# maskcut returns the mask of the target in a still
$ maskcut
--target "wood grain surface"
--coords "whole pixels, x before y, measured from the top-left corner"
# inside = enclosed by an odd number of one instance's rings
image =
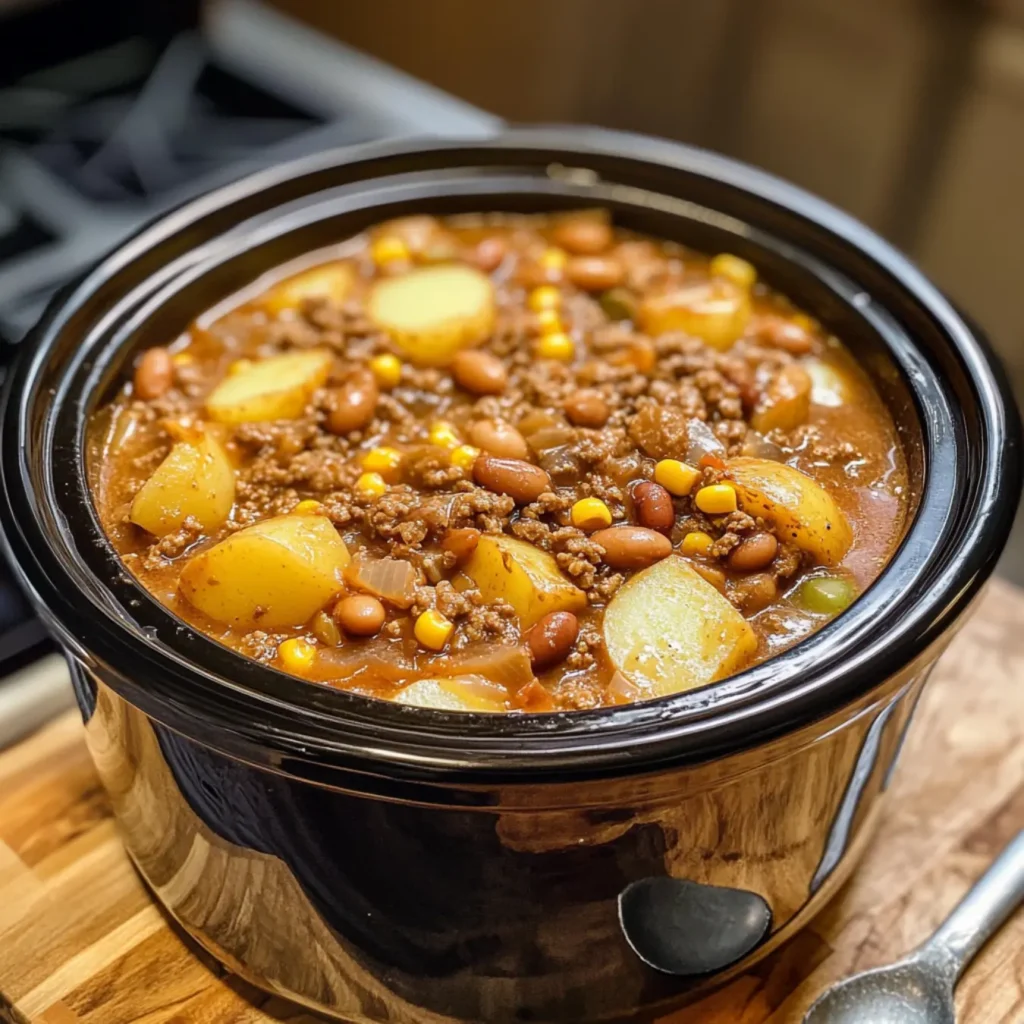
[[[749,974],[661,1024],[798,1024],[809,1003],[833,980],[897,958],[930,933],[1024,820],[1024,592],[997,581],[983,598],[973,618],[943,658],[920,704],[877,835],[853,881],[812,925]],[[49,1024],[170,1024],[261,1024],[268,1021],[311,1022],[314,1016],[229,976],[171,925],[150,897],[121,848],[107,803],[86,753],[78,715],[71,712],[0,756],[0,1020]],[[1024,910],[984,950],[961,983],[957,997],[960,1024],[1021,1024],[1024,1020]]]

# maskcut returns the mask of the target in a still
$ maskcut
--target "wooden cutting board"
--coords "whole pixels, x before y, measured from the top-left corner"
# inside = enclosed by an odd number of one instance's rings
[[[943,658],[920,705],[877,836],[853,881],[814,923],[750,974],[661,1024],[797,1024],[813,999],[835,979],[894,959],[926,937],[1011,836],[1024,825],[1024,592],[997,581],[988,591],[973,618]],[[0,756],[0,1020],[54,1024],[145,1022],[149,1024],[264,1024],[271,1021],[313,1022],[311,1014],[234,979],[184,938],[153,903],[120,846],[108,806],[86,752],[77,715],[72,712]],[[958,990],[959,1024],[1021,1024],[1024,1020],[1024,909],[981,953]]]

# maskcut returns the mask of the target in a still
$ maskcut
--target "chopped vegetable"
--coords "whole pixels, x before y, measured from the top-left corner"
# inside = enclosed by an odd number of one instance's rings
[[[409,561],[392,557],[374,558],[356,556],[345,571],[346,581],[354,588],[379,598],[398,608],[409,608],[415,596],[415,588],[419,579],[417,571]]]
[[[818,577],[805,580],[797,589],[796,600],[801,607],[814,613],[832,616],[839,614],[851,604],[856,595],[853,585],[845,579],[834,577]]]
[[[431,669],[441,675],[460,677],[471,676],[482,677],[502,686],[510,693],[514,693],[534,678],[528,649],[522,646],[507,646],[496,644],[476,644],[466,649],[455,652],[436,662]]]
[[[809,413],[812,390],[812,378],[805,369],[795,363],[784,366],[772,379],[761,395],[754,409],[750,421],[752,427],[763,434],[776,429],[790,430],[806,422]]]
[[[442,265],[419,268],[403,276],[384,279],[375,284],[369,296],[367,311],[372,321],[389,335],[413,362],[423,366],[446,366],[459,350],[477,345],[489,336],[493,328],[495,314],[493,285],[487,276],[468,266]]]
[[[208,432],[191,440],[178,441],[135,496],[129,517],[132,522],[156,536],[161,537],[180,529],[189,517],[197,521],[204,533],[209,534],[226,521],[231,512],[235,496],[235,474],[227,454],[221,444]]]
[[[735,486],[740,507],[751,516],[762,518],[771,525],[780,540],[793,545],[810,554],[819,564],[836,565],[842,560],[853,541],[852,530],[844,514],[829,493],[809,476],[788,465],[768,460],[740,457],[727,461],[726,474]]]
[[[306,301],[314,299],[325,299],[337,304],[344,302],[351,290],[354,280],[353,268],[345,262],[333,262],[316,266],[287,278],[276,285],[261,297],[260,304],[270,312],[276,314],[285,310],[298,308]]]
[[[804,366],[812,381],[811,400],[813,404],[829,407],[839,407],[849,402],[854,392],[854,387],[842,370],[832,364],[816,359],[809,359],[804,362]]]
[[[440,678],[419,680],[400,689],[392,698],[398,703],[444,711],[487,713],[504,712],[507,708],[506,702],[507,696],[502,688],[480,677],[468,677],[448,679]]]
[[[268,629],[303,625],[341,589],[343,571],[351,559],[347,547],[327,517],[320,515],[298,515],[293,513],[260,521],[237,532],[187,562],[180,576],[180,591],[191,604],[215,620],[245,629]]]
[[[727,278],[742,288],[749,289],[757,282],[757,272],[753,265],[741,258],[729,253],[724,253],[716,256],[709,262],[709,270],[712,275]]]
[[[333,361],[332,353],[316,349],[307,351],[290,352],[249,363],[237,372],[226,377],[215,387],[206,400],[206,409],[212,419],[226,423],[237,423],[299,418],[303,412],[313,392],[325,383]]]
[[[527,629],[543,616],[554,611],[577,611],[587,606],[586,596],[563,575],[552,555],[525,541],[502,535],[496,536],[484,535],[463,570],[477,585],[484,600],[490,602],[504,600],[511,604],[519,618],[522,629]]]
[[[611,662],[628,680],[642,688],[646,697],[662,696],[704,685],[738,671],[752,658],[758,646],[755,634],[741,614],[683,558],[670,556],[632,577],[615,595],[606,610],[603,629],[606,648]]]
[[[638,315],[640,325],[646,333],[655,336],[674,331],[681,331],[701,339],[714,348],[725,350],[741,337],[749,321],[751,312],[749,292],[727,278],[715,278],[707,282],[674,288],[666,292],[650,295],[641,302]]]

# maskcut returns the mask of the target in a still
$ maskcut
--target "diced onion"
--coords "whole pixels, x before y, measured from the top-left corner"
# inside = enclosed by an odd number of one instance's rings
[[[417,570],[407,561],[390,557],[378,558],[363,558],[353,561],[346,573],[346,579],[354,587],[362,591],[373,595],[399,608],[408,608],[412,603],[418,578]]]

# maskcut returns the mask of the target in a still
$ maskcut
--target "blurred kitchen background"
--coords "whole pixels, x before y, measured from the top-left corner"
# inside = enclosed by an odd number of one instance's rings
[[[53,291],[145,220],[191,195],[260,165],[322,147],[414,133],[483,135],[507,121],[582,122],[662,135],[723,151],[795,181],[856,214],[909,253],[987,329],[1024,398],[1024,0],[465,0],[0,0],[0,370]],[[0,677],[36,659],[46,641],[0,572]],[[1001,570],[1024,584],[1024,529],[1018,529]],[[11,715],[14,686],[0,686],[0,747]],[[66,700],[61,666],[51,661],[54,701]],[[37,676],[29,687],[37,715],[42,686]]]

